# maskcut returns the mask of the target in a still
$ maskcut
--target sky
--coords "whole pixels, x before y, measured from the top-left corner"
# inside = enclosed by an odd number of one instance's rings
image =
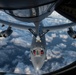
[[[12,27],[13,32],[10,37],[4,38],[0,38],[0,71],[3,72],[22,73],[20,74],[30,74],[37,75],[37,73],[34,68],[30,60],[30,48],[32,40],[33,35],[28,31],[26,30],[17,29]],[[46,54],[48,61],[45,62],[43,66],[39,72],[40,74],[47,73],[57,70],[65,66],[70,64],[75,61],[76,61],[76,43],[75,39],[72,39],[67,33],[68,29],[62,29],[64,30],[59,30],[51,32],[49,32],[45,35],[46,39],[46,42],[47,54]],[[68,23],[72,22],[62,16],[56,12],[53,12],[53,14],[46,18],[42,21],[44,25],[44,26],[64,24],[67,23]],[[17,23],[31,25],[35,25],[32,23],[30,23],[18,21],[10,16],[9,16],[3,12],[1,10],[0,13],[1,18],[0,16],[0,18],[5,20]],[[0,25],[0,31],[4,30],[8,27],[7,26],[3,27],[3,29]],[[75,26],[74,29],[75,31]]]

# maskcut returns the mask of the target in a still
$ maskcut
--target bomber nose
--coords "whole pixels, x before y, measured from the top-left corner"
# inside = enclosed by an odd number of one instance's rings
[[[43,63],[42,59],[37,57],[35,60],[35,62],[34,66],[37,71],[40,70],[43,64]]]
[[[43,59],[40,57],[36,57],[34,60],[33,62],[32,60],[34,67],[37,71],[40,70],[44,63],[44,59]]]
[[[36,67],[36,70],[39,71],[40,69],[40,67]]]

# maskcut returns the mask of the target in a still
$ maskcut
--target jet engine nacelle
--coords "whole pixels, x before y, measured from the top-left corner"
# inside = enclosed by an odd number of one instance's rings
[[[0,37],[5,37],[5,38],[11,35],[13,31],[12,31],[10,27],[8,29],[1,32],[0,33]]]
[[[76,39],[76,31],[75,31],[71,28],[70,27],[68,32],[67,32],[69,36],[73,38],[74,39]]]

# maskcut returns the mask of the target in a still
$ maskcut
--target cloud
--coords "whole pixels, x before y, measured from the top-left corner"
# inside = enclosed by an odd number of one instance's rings
[[[14,71],[14,73],[27,74],[31,74],[31,72],[30,67],[21,62],[18,62],[18,63]]]
[[[56,33],[52,33],[51,36],[53,38],[57,37]]]
[[[61,50],[57,47],[58,48],[54,47],[54,49],[50,50],[51,49],[47,50],[47,55],[46,53],[47,59],[60,58],[62,55]]]
[[[19,62],[14,71],[14,73],[22,73],[23,74],[24,73],[24,69],[25,67],[24,63],[20,62]]]
[[[76,47],[76,41],[74,41],[74,43],[73,41],[71,45],[75,47]]]
[[[57,47],[64,48],[66,48],[68,46],[63,43],[61,43],[57,45]]]
[[[7,54],[3,51],[1,49],[0,54],[0,65],[9,60],[9,58]]]
[[[16,45],[20,46],[25,47],[25,48],[30,46],[30,43],[28,43],[19,37],[20,38],[13,38],[10,42],[15,44]]]
[[[48,42],[52,42],[53,39],[54,38],[48,35],[46,35],[46,41]]]
[[[24,71],[25,71],[25,74],[31,74],[30,67],[26,67]]]
[[[19,37],[20,36],[19,33],[18,33],[14,31],[11,35],[13,38]]]
[[[62,34],[60,34],[60,38],[65,39],[69,38],[68,37],[68,35]]]
[[[0,39],[0,48],[5,45],[7,45],[8,41],[8,38],[6,39],[2,37]]]

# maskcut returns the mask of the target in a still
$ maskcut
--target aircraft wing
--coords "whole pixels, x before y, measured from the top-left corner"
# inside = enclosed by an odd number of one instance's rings
[[[68,23],[66,24],[56,25],[50,26],[46,26],[43,28],[43,32],[49,31],[53,31],[61,29],[69,28],[73,26],[76,26],[76,23]]]
[[[14,27],[26,30],[31,29],[35,30],[35,26],[29,26],[21,24],[17,24],[17,23],[10,22],[0,19],[0,23],[13,27]]]

